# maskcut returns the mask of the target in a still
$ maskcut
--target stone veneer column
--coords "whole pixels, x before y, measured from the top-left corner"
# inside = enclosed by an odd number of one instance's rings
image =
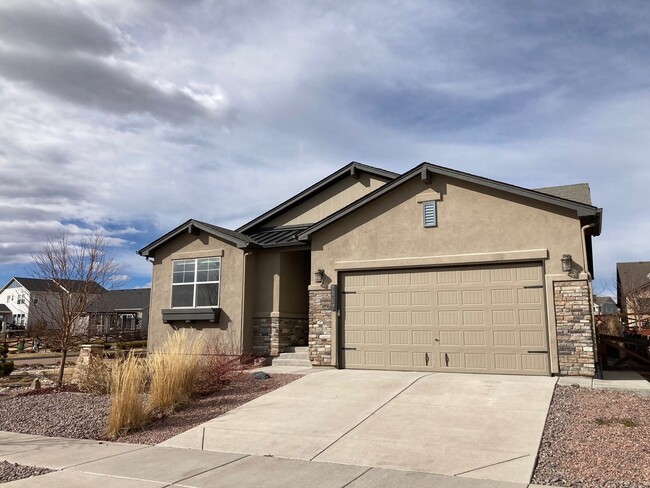
[[[271,317],[255,317],[253,320],[253,352],[260,356],[270,356],[274,357],[279,355],[280,351],[280,333],[279,318]]]
[[[310,289],[309,292],[309,354],[310,360],[315,366],[332,364],[332,324],[331,293],[329,289]]]
[[[590,302],[590,289],[587,281],[563,281],[554,283],[554,298],[560,375],[576,375],[593,377],[595,373],[595,363],[593,325]]]

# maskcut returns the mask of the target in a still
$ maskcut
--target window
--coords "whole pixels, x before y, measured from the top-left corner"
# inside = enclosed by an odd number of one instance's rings
[[[12,296],[11,295],[7,295],[7,303],[10,303],[11,301]]]
[[[173,271],[171,308],[186,308],[219,307],[220,267],[220,258],[203,258],[179,260],[173,261]]]
[[[25,304],[25,295],[23,294],[19,294],[17,298],[17,304]]]
[[[424,201],[423,204],[423,221],[424,227],[437,227],[437,220],[436,201]]]

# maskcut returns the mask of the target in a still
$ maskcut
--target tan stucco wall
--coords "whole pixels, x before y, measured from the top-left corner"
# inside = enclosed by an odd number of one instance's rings
[[[308,295],[310,260],[310,255],[308,251],[288,251],[281,253],[280,299],[279,305],[281,314],[295,314],[307,316],[308,310]]]
[[[284,315],[307,315],[308,303],[307,289],[309,282],[309,270],[310,262],[309,251],[283,251],[270,249],[270,250],[255,250],[256,264],[254,301],[254,315],[260,317]]]
[[[244,251],[201,231],[200,235],[184,234],[172,240],[155,251],[154,263],[152,275],[152,289],[148,341],[148,347],[153,350],[164,341],[168,333],[173,330],[172,326],[162,321],[161,310],[171,308],[172,261],[176,259],[221,256],[221,275],[220,298],[221,315],[219,323],[200,322],[178,325],[199,334],[203,334],[208,342],[219,340],[228,341],[234,348],[234,352],[241,352],[242,346],[241,328],[242,318],[243,264]]]
[[[346,269],[346,262],[355,261],[361,267],[394,267],[401,258],[417,258],[418,265],[439,264],[441,256],[455,256],[464,264],[472,263],[474,254],[477,262],[517,259],[517,252],[509,255],[510,251],[536,250],[529,255],[548,255],[547,259],[542,258],[546,277],[557,275],[562,280],[572,279],[561,271],[561,256],[570,253],[577,266],[575,277],[585,278],[580,223],[573,211],[462,181],[436,175],[433,182],[427,185],[417,178],[409,182],[314,234],[312,238],[312,273],[319,268],[325,269],[325,285],[337,282],[337,270]],[[439,193],[441,198],[437,203],[438,227],[423,228],[422,204],[418,202],[417,195],[432,189]],[[547,296],[553,296],[552,281],[547,279]],[[554,330],[554,319],[548,316],[549,331]],[[556,344],[555,337],[550,331],[549,344]],[[333,333],[332,351],[336,350],[336,334]],[[551,359],[557,357],[552,345]]]
[[[319,221],[374,190],[384,185],[385,181],[371,176],[362,172],[357,180],[350,176],[315,195],[306,201],[268,222],[263,226],[268,227],[314,223]]]
[[[254,312],[256,316],[269,316],[274,312],[279,312],[280,288],[279,284],[280,276],[280,250],[260,250],[255,252],[256,265],[255,280],[255,292],[253,301],[254,305]]]

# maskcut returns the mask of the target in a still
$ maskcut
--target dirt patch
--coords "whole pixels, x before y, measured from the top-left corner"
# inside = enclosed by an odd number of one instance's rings
[[[533,476],[533,483],[585,488],[650,488],[650,399],[632,393],[584,388],[573,386],[558,386],[555,391],[544,431],[536,469]]]

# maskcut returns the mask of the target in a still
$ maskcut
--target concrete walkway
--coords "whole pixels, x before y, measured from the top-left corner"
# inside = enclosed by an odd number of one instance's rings
[[[604,389],[624,391],[650,397],[650,383],[642,376],[639,373],[631,371],[603,371],[603,379],[595,379],[583,377],[560,377],[558,383],[560,385],[572,385],[597,389]]]
[[[196,488],[220,487],[301,488],[312,486],[327,488],[390,488],[398,486],[414,488],[525,488],[530,485],[477,479],[452,477],[424,473],[317,462],[294,460],[227,453],[70,439],[55,438],[0,432],[0,459],[20,464],[35,465],[57,470],[49,474],[7,483],[6,487],[53,488],[83,488],[100,486],[104,488],[158,488],[173,487]]]
[[[526,484],[530,481],[556,378],[538,377],[341,370],[328,370],[304,377],[165,442],[161,446],[185,448],[377,468],[393,469]]]

